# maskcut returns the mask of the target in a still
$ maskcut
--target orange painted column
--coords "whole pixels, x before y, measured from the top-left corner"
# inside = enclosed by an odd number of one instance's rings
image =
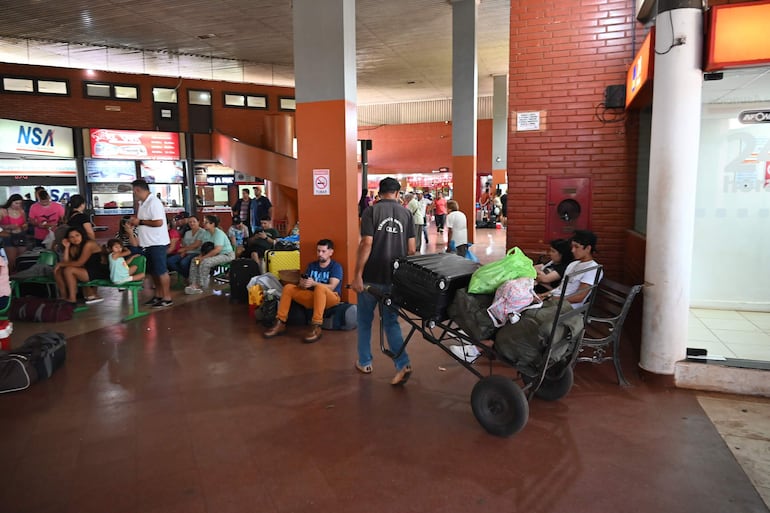
[[[453,57],[452,76],[453,94],[452,117],[452,152],[453,198],[458,202],[460,209],[466,216],[468,224],[468,242],[475,242],[475,204],[476,200],[477,102],[476,27],[477,9],[475,0],[456,0],[452,3]]]
[[[357,206],[359,194],[356,146],[357,142],[355,35],[355,0],[295,0],[293,4],[294,39],[294,64],[296,85],[297,183],[297,195],[300,230],[301,264],[303,268],[316,258],[316,246],[319,239],[330,238],[335,246],[333,258],[342,264],[344,271],[343,284],[349,283],[355,268],[355,260],[359,237]],[[343,287],[342,300],[355,302],[356,296]]]

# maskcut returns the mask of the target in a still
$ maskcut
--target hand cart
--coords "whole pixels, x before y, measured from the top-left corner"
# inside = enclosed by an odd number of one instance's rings
[[[366,289],[378,299],[380,308],[393,308],[409,326],[409,331],[399,352],[395,353],[386,346],[383,332],[382,319],[380,315],[380,350],[394,360],[404,351],[414,335],[419,332],[426,341],[437,346],[479,379],[471,392],[471,407],[476,420],[491,434],[506,437],[517,433],[526,425],[529,414],[529,401],[535,396],[545,400],[554,401],[566,396],[572,387],[574,380],[573,370],[579,351],[589,310],[595,296],[594,292],[601,278],[601,266],[597,265],[572,274],[563,279],[561,290],[565,291],[570,281],[579,280],[582,274],[596,270],[594,283],[590,287],[588,298],[583,305],[573,308],[563,295],[549,301],[549,307],[555,309],[552,322],[542,326],[541,350],[542,354],[541,363],[534,366],[517,364],[504,357],[494,345],[489,346],[474,340],[452,319],[443,319],[439,316],[423,318],[397,303],[398,293],[383,294],[372,287]],[[480,366],[459,357],[451,351],[448,342],[475,345],[481,350],[481,357],[487,360],[489,366]],[[556,335],[565,331],[559,327],[575,317],[580,317],[580,330],[562,337]],[[516,378],[493,374],[495,361],[516,370]]]

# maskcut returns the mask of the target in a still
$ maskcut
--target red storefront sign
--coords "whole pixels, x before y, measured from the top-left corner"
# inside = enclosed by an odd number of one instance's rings
[[[136,131],[101,129],[90,129],[90,145],[92,158],[150,160],[180,160],[180,153],[179,133],[174,132]]]
[[[748,3],[713,6],[710,11],[710,23],[707,39],[707,47],[705,71],[711,71],[741,67],[767,65],[770,61],[770,32],[767,27],[770,19],[770,0]]]

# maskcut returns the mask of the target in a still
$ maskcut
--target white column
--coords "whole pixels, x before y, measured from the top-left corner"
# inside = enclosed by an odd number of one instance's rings
[[[508,75],[493,76],[493,126],[492,149],[492,170],[505,170],[507,166],[508,104]]]
[[[697,177],[701,112],[702,62],[702,13],[700,0],[662,0],[659,4],[656,26],[652,127],[651,132],[649,193],[648,207],[643,328],[640,367],[652,373],[674,375],[675,362],[685,357],[688,326],[696,181]]]

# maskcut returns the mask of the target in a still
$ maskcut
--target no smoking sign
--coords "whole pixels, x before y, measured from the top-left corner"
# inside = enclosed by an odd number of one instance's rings
[[[314,195],[330,195],[330,169],[313,169],[313,181]]]

